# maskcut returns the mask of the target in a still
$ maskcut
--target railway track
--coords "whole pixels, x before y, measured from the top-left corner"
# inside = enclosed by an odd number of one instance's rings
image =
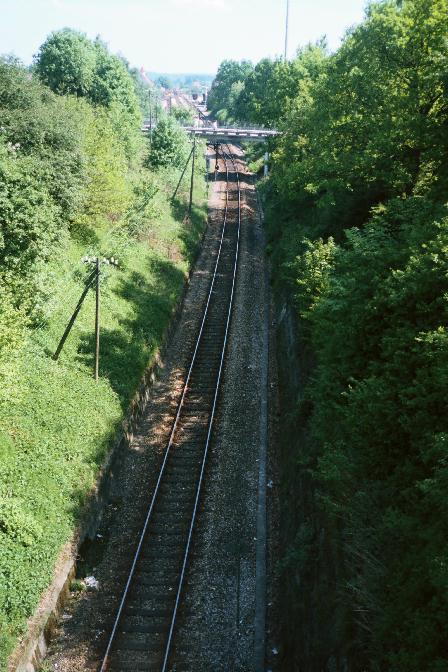
[[[241,218],[241,198],[239,176],[236,163],[229,151],[221,153],[226,175],[225,204],[221,235],[215,267],[197,339],[155,489],[153,494],[101,666],[98,672],[166,672],[169,668],[173,638],[191,551],[193,533],[198,511],[222,375],[232,309],[238,258]]]

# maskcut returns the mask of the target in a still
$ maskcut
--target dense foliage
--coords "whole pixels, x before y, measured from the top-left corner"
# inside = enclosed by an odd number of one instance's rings
[[[152,133],[150,150],[147,161],[150,166],[155,167],[169,167],[167,166],[181,167],[186,159],[188,152],[188,143],[186,139],[185,133],[173,119],[171,116],[164,119],[161,119]]]
[[[290,527],[284,566],[289,598],[289,646],[299,670],[348,669],[400,672],[440,672],[448,669],[445,626],[448,617],[447,476],[448,419],[445,402],[448,391],[448,343],[446,327],[448,314],[448,3],[444,0],[387,0],[369,4],[363,24],[349,32],[338,52],[328,55],[323,44],[304,49],[291,64],[262,61],[245,80],[239,104],[248,120],[279,123],[284,133],[274,151],[272,177],[264,186],[275,282],[281,292],[288,287],[297,308],[302,346],[312,364],[307,388],[301,389],[290,421],[300,437],[288,458],[283,491],[295,529]],[[279,91],[281,106],[271,112],[272,102],[263,97],[273,90]]]
[[[232,112],[236,101],[244,86],[244,82],[246,78],[253,69],[253,65],[247,61],[236,62],[236,61],[227,60],[222,62],[210,89],[208,97],[207,105],[213,115],[222,122],[231,121],[233,117]]]
[[[68,29],[52,34],[41,48],[31,73],[13,58],[0,60],[0,669],[6,669],[6,660],[52,576],[54,562],[79,521],[86,498],[95,481],[98,470],[145,369],[160,346],[205,224],[203,162],[198,149],[195,201],[189,223],[184,224],[188,183],[182,185],[175,203],[170,201],[181,171],[177,167],[186,150],[186,140],[175,121],[167,122],[159,109],[160,128],[171,128],[170,161],[163,161],[163,147],[159,148],[159,161],[151,160],[150,142],[141,134],[141,119],[150,98],[148,85],[121,59],[109,53],[105,45]],[[99,384],[92,379],[94,295],[90,292],[57,363],[51,358],[84,286],[87,270],[81,260],[85,254],[118,257],[120,266],[102,274],[101,360]]]
[[[71,94],[87,98],[91,103],[105,107],[109,112],[109,117],[114,127],[114,131],[120,138],[128,160],[130,164],[136,165],[139,161],[142,147],[140,134],[141,114],[138,97],[138,92],[127,64],[123,59],[109,52],[105,44],[98,39],[92,42],[84,35],[70,29],[65,29],[51,34],[40,48],[35,61],[35,69],[42,82],[49,86],[56,93]]]

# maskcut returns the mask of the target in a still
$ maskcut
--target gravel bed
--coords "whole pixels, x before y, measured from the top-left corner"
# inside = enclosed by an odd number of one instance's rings
[[[201,513],[195,539],[195,554],[190,568],[180,627],[176,636],[172,670],[252,672],[254,668],[254,633],[258,480],[260,441],[260,409],[262,396],[268,392],[260,386],[263,353],[268,343],[263,327],[269,302],[263,280],[265,271],[264,240],[252,178],[241,164],[242,212],[241,246],[234,308],[220,398],[220,405],[208,467]]]

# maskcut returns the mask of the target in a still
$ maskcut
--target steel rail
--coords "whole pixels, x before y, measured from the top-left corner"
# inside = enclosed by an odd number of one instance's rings
[[[208,455],[216,408],[220,387],[232,312],[234,294],[239,252],[239,246],[241,222],[241,195],[239,178],[239,174],[235,162],[230,153],[228,155],[232,162],[234,167],[237,179],[238,201],[238,224],[231,290],[228,309],[220,362],[206,440],[196,494],[195,502],[191,520],[181,573],[179,580],[177,593],[167,642],[165,650],[165,655],[161,672],[166,672],[170,653],[173,634],[185,576],[194,528],[204,477],[205,468]],[[228,179],[228,173],[227,160],[224,158],[226,165],[227,181]],[[227,191],[226,212],[228,207],[228,189]]]
[[[183,387],[177,410],[152,498],[139,539],[123,593],[120,602],[99,672],[106,672],[112,647],[114,643],[124,607],[134,576],[137,563],[139,559],[141,550],[157,499],[175,434],[178,425],[199,347],[202,337],[216,278],[223,245],[224,238],[227,226],[229,199],[229,170],[225,159],[226,173],[226,201],[218,252],[205,308],[189,369]],[[218,381],[213,404],[213,415],[215,410],[224,355],[222,353]],[[237,173],[238,183],[238,210],[239,216],[237,249],[239,241],[240,213],[240,201],[239,178]],[[231,300],[233,302],[234,285],[236,272],[236,262],[235,262],[233,279],[232,283]],[[169,642],[171,642],[175,618],[173,618],[170,628]],[[224,353],[230,316],[229,312],[225,335],[224,348]],[[175,608],[177,612],[181,590],[178,590]],[[206,461],[202,461],[200,477],[202,479]],[[207,439],[207,450],[211,434],[211,424],[209,428]],[[182,582],[185,572],[187,552],[182,571]],[[189,547],[191,543],[192,527],[187,542]],[[199,496],[195,502],[194,513],[195,517]],[[164,663],[162,670],[166,670],[166,662]],[[165,657],[165,662],[168,656],[166,652]]]

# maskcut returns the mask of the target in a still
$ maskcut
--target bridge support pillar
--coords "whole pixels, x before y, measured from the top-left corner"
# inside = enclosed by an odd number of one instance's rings
[[[264,177],[267,177],[269,173],[269,152],[265,152],[264,159]]]

